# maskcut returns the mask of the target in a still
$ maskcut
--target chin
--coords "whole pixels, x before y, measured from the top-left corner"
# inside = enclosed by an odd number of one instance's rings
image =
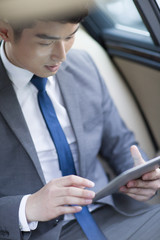
[[[48,73],[33,73],[36,75],[42,78],[47,78],[51,76],[55,75],[55,73],[50,73],[52,72]]]

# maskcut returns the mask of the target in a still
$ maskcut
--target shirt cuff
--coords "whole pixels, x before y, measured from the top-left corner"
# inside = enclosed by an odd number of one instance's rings
[[[30,195],[25,195],[22,199],[20,203],[19,212],[19,227],[21,231],[28,232],[32,230],[35,230],[37,228],[38,224],[38,222],[32,222],[28,223],[26,218],[25,207],[26,209],[26,204],[27,200]]]

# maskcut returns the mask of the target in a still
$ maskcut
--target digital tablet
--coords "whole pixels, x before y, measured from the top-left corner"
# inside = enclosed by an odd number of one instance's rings
[[[130,169],[125,171],[118,176],[116,177],[107,184],[107,186],[98,192],[97,192],[93,201],[94,202],[109,195],[118,191],[120,187],[125,185],[131,180],[137,179],[141,177],[144,174],[151,171],[155,170],[155,169],[160,167],[160,156],[157,157],[146,162],[145,164],[139,165]]]

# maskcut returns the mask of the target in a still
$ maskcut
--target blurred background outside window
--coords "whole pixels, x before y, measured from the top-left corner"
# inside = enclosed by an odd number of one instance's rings
[[[133,32],[147,36],[151,36],[150,35],[144,24],[138,11],[136,8],[134,3],[133,0],[98,0],[97,3],[99,6],[112,21],[117,29],[124,30],[124,31]],[[160,0],[156,0],[159,4],[160,7]]]
[[[160,8],[160,0],[154,0],[156,1],[159,8]]]

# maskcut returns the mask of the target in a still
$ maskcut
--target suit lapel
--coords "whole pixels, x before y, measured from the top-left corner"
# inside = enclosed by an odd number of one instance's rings
[[[43,173],[36,153],[29,131],[22,112],[17,99],[10,80],[9,79],[0,58],[0,74],[1,72],[0,81],[0,111],[11,129],[14,133],[32,160],[43,183],[44,185],[45,181]]]
[[[81,122],[82,117],[80,113],[79,103],[77,93],[78,88],[77,90],[76,82],[72,74],[71,74],[64,69],[64,67],[60,69],[56,75],[56,77],[58,81],[65,105],[66,108],[74,131],[77,142],[78,147],[78,151],[80,170],[80,175],[84,177],[86,172],[85,161],[84,162],[85,156],[85,145],[83,139],[83,135],[82,120]]]

